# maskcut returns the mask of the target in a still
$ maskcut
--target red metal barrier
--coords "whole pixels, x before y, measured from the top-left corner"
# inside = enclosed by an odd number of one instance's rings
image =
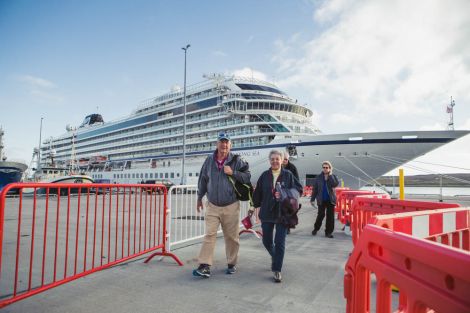
[[[454,208],[376,216],[370,221],[377,225],[367,224],[345,267],[346,271],[344,279],[344,295],[347,301],[347,313],[356,313],[371,312],[371,272],[376,275],[376,312],[391,312],[392,301],[391,284],[399,288],[399,300],[396,312],[415,312],[466,313],[470,312],[470,257],[469,249],[470,208]]]
[[[351,223],[350,217],[354,199],[358,196],[367,195],[371,195],[377,198],[384,199],[388,199],[391,197],[387,194],[382,194],[376,193],[372,191],[354,190],[342,190],[339,195],[337,199],[337,207],[338,219],[342,224],[346,225],[350,225]]]
[[[162,185],[79,184],[50,184],[28,183],[26,184],[10,184],[3,189],[0,196],[0,307],[1,307],[78,278],[153,251],[159,250],[158,255],[170,256],[181,266],[182,262],[173,254],[166,251],[167,189]],[[6,198],[7,192],[14,190],[17,196]]]
[[[452,208],[461,207],[457,204],[437,202],[415,201],[406,200],[386,199],[379,199],[374,196],[366,195],[356,197],[351,209],[351,224],[352,240],[355,245],[362,231],[365,226],[373,216],[386,214],[410,212],[428,210],[433,210],[445,208]]]

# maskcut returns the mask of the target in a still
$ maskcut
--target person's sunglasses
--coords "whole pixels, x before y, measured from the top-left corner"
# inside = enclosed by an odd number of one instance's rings
[[[323,169],[329,169],[329,167],[323,167]]]

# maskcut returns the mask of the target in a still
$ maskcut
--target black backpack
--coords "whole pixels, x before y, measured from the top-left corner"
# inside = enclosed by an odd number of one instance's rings
[[[245,184],[241,182],[238,181],[230,176],[228,176],[229,181],[231,182],[234,188],[234,190],[236,194],[236,198],[241,201],[249,201],[251,206],[253,206],[253,193],[254,189],[251,183],[251,182]],[[238,155],[234,155],[232,159],[232,163],[236,162],[239,156]],[[242,168],[238,170],[242,172],[243,172],[243,168]]]

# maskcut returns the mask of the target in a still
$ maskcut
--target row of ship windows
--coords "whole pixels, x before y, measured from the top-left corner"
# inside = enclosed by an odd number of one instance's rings
[[[87,145],[82,145],[82,147],[92,146],[94,144],[102,144],[110,140],[106,141],[103,139],[108,138],[119,137],[118,140],[123,140],[123,136],[124,134],[126,139],[133,138],[132,136],[146,134],[151,130],[155,130],[160,132],[169,134],[176,133],[175,130],[180,130],[183,122],[182,118],[177,118],[164,121],[160,121],[131,128],[122,129],[117,132],[112,132],[98,136],[100,137],[84,140],[75,140],[75,144],[79,144],[87,142]],[[226,114],[219,108],[216,110],[212,110],[209,112],[190,115],[187,116],[187,121],[188,123],[205,119],[223,116]],[[61,148],[70,149],[71,140],[69,137],[68,139],[54,142],[54,146],[57,152],[61,152]],[[187,131],[190,133],[195,126],[187,125]],[[212,126],[217,127],[222,125],[216,123]],[[160,130],[166,128],[163,132]]]
[[[179,115],[183,112],[175,111],[162,116],[155,116],[156,114],[140,117],[131,120],[125,121],[86,133],[78,136],[79,141],[76,140],[77,143],[86,138],[100,134],[103,134],[98,138],[101,142],[105,137],[114,136],[128,132],[137,132],[146,129],[147,132],[149,128],[162,128],[167,123],[171,125],[172,122],[180,127],[181,119],[179,118],[172,119],[168,121],[160,121],[160,118],[175,115]],[[277,110],[295,113],[299,114],[303,116],[308,116],[308,109],[295,104],[266,102],[246,102],[235,101],[224,104],[226,107],[235,109],[241,106],[249,110]],[[208,108],[215,105],[216,98],[212,98],[195,104],[187,105],[188,112]],[[189,122],[208,118],[215,112],[211,110],[211,113],[187,114],[187,120]],[[56,149],[70,144],[67,139],[60,144],[56,142]],[[156,121],[155,123],[129,128],[126,127],[151,122]],[[220,115],[222,109],[218,108],[216,115]],[[114,131],[119,129],[121,129],[117,135]],[[178,108],[178,110],[182,110],[182,108]]]
[[[159,104],[139,109],[135,112],[138,114],[148,111],[156,109],[161,107],[179,105],[183,103],[183,97],[176,98],[164,103],[159,103],[160,102],[166,99],[172,98],[176,96],[182,96],[181,91],[176,93],[168,94],[146,101],[143,105],[145,106],[151,103],[157,103]],[[186,96],[186,102],[194,101],[202,98],[206,98],[214,95],[218,95],[218,93],[215,89],[212,89]]]
[[[183,102],[183,97],[176,98],[164,103],[158,103],[164,100],[177,96],[181,96],[181,92],[177,92],[179,93],[169,94],[152,99],[144,104],[145,107],[136,111],[137,114],[154,110],[161,107],[177,105],[181,105]],[[250,84],[236,84],[243,90],[267,91],[284,95],[286,95],[278,89],[270,87]],[[204,98],[207,98],[211,96],[218,95],[219,91],[216,89],[205,90],[205,91],[186,96],[186,102],[189,102]],[[242,96],[251,95],[260,98],[279,99],[279,97],[265,95],[259,94],[243,94],[242,92]],[[148,105],[151,103],[157,103],[159,104],[153,105]],[[233,96],[234,94],[230,95]]]
[[[107,140],[95,141],[96,142],[80,146],[79,149],[92,148],[92,147],[101,146],[108,144],[109,145],[117,143],[123,144],[129,142],[135,143],[137,141],[142,141],[152,139],[158,139],[164,137],[172,136],[182,134],[184,129],[180,126],[173,129],[169,129],[162,131],[157,130],[153,132],[148,132],[132,136],[127,136],[124,138],[119,138],[111,140]],[[206,123],[199,126],[193,126],[187,127],[187,132],[197,131],[202,130],[206,130],[209,128],[217,128],[229,126],[234,125],[238,125],[245,122],[241,119],[234,119],[236,120],[213,123]],[[186,139],[197,138],[204,136],[208,138],[216,138],[218,131],[203,133],[191,135],[187,135]],[[250,127],[255,132],[257,125]],[[66,150],[67,149],[56,150],[59,152]],[[246,134],[242,131],[238,131],[242,134]],[[236,135],[234,130],[232,135]]]
[[[77,136],[79,140],[94,136],[100,135],[124,128],[130,127],[150,122],[159,120],[167,116],[178,115],[183,114],[183,108],[175,108],[167,111],[135,118],[125,121],[119,122],[113,125],[108,126],[81,134]],[[197,102],[199,103],[190,104],[186,106],[188,113],[202,109],[214,106],[214,108],[217,103],[217,98],[213,98]]]
[[[126,178],[130,179],[131,178],[135,179],[162,178],[171,178],[180,177],[180,173],[176,173],[172,172],[170,173],[166,172],[168,173],[135,173],[113,174],[113,178],[116,179],[122,178]],[[196,172],[194,173],[190,172],[188,174],[189,177],[193,177],[193,175],[198,178],[199,174],[200,173]],[[92,175],[93,178],[102,178],[102,174],[95,174],[97,175]]]
[[[145,150],[144,154],[149,156],[148,152],[154,153],[158,156],[158,152],[163,153],[178,153],[182,152],[182,138],[172,140],[168,139],[162,140],[157,143],[146,142],[126,145],[124,146],[115,145],[111,147],[107,147],[99,149],[94,149],[92,153],[98,153],[109,154],[117,150],[130,150],[134,152],[137,150],[148,147],[155,147],[158,149],[153,149]],[[236,139],[232,140],[232,147],[236,148],[266,144],[267,140],[265,136],[263,137]],[[191,140],[188,140],[187,147],[187,151],[213,150],[215,147],[215,137],[211,142],[195,144],[190,144]],[[122,154],[131,157],[137,157],[137,155],[130,153],[121,153],[117,153],[112,156],[121,158]],[[87,156],[90,152],[86,151],[77,151],[76,156],[78,158]],[[266,132],[273,132],[275,130],[266,130]],[[63,157],[70,157],[70,155],[66,155]],[[258,132],[265,132],[264,130],[262,131],[258,130]],[[250,132],[244,132],[243,135]],[[199,138],[193,140],[199,141]],[[203,141],[208,140],[203,138]],[[276,131],[280,131],[278,128]],[[234,133],[236,136],[238,133]]]
[[[152,156],[156,155],[160,155],[164,153],[173,154],[182,153],[182,146],[171,149],[167,148],[161,149],[154,149],[128,153],[121,153],[113,154],[113,158],[118,159],[124,159],[144,157]],[[268,137],[264,137],[244,139],[244,143],[234,139],[233,143],[232,148],[239,148],[255,146],[263,145],[267,144],[274,139],[274,136],[270,136]],[[215,149],[215,144],[200,144],[198,145],[193,145],[187,146],[186,152],[200,152]]]

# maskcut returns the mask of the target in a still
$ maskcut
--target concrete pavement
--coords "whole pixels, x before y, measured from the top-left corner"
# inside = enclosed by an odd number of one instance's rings
[[[288,235],[283,271],[283,282],[279,284],[273,283],[270,268],[270,257],[262,245],[261,240],[250,234],[241,235],[240,257],[237,274],[227,276],[224,272],[226,267],[223,238],[218,238],[211,278],[207,279],[192,276],[192,271],[197,265],[197,257],[201,244],[197,244],[172,251],[185,263],[181,268],[169,257],[160,262],[155,258],[148,264],[144,264],[142,258],[93,274],[5,307],[1,312],[111,312],[115,313],[128,312],[192,312],[309,312],[328,313],[345,312],[345,301],[343,297],[343,281],[344,265],[352,248],[351,238],[343,233],[337,222],[334,239],[324,238],[323,227],[316,237],[311,236],[316,211],[304,202],[299,226]]]

